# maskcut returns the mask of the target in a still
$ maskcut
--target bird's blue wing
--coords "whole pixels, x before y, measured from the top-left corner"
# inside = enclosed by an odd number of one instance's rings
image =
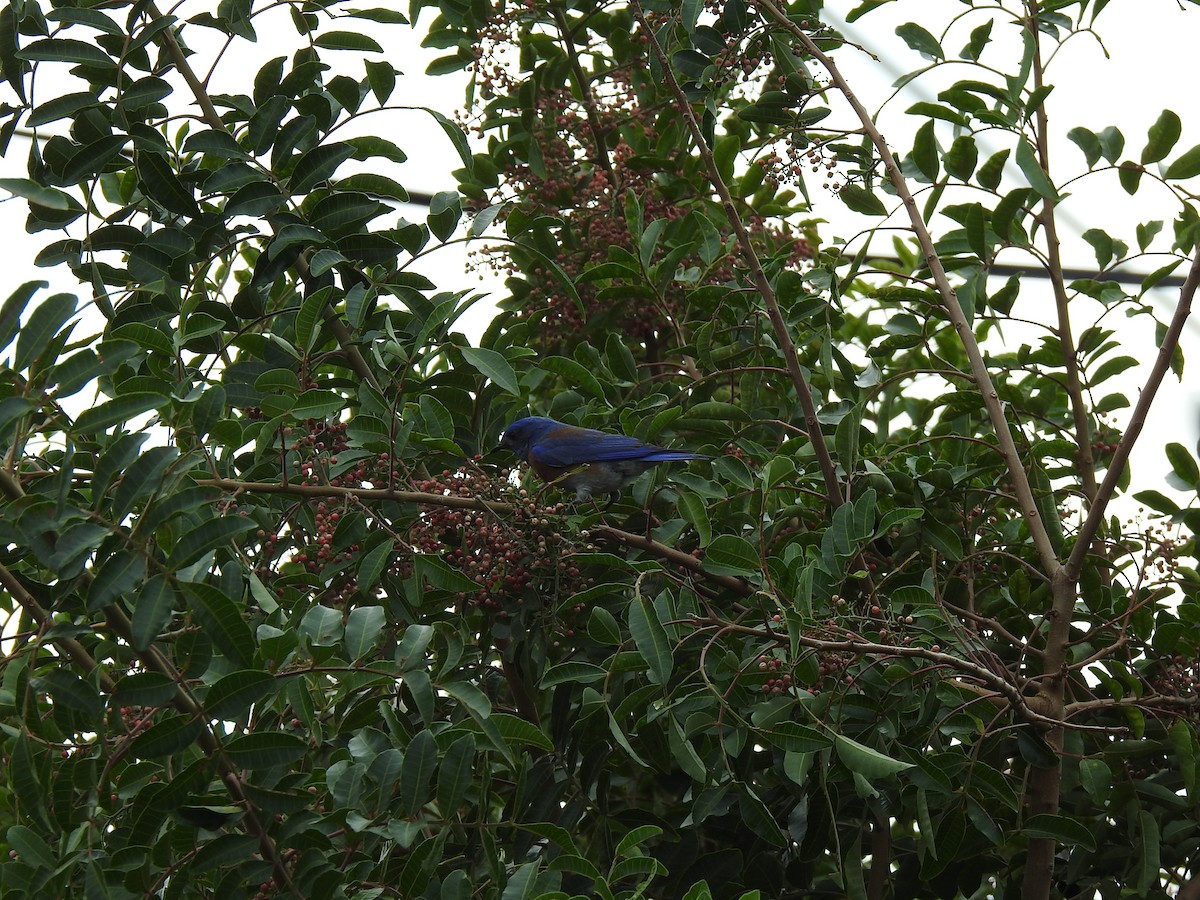
[[[646,459],[656,453],[666,453],[670,452],[646,444],[635,438],[571,426],[564,426],[546,432],[530,447],[530,453],[540,464],[557,467],[569,467],[592,462],[637,459]]]

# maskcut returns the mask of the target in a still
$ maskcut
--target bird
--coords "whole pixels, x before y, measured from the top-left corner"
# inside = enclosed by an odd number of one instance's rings
[[[504,431],[499,447],[510,451],[530,466],[544,482],[575,491],[579,501],[606,494],[615,500],[620,490],[646,471],[663,462],[708,459],[713,457],[687,451],[672,450],[648,444],[629,436],[570,425],[544,416],[528,416],[512,422]]]

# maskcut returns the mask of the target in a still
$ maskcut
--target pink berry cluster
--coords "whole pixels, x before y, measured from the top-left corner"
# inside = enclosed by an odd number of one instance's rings
[[[675,261],[676,270],[701,272],[700,282],[661,281],[652,292],[642,277],[632,277],[626,294],[618,277],[605,286],[580,278],[592,267],[609,261],[614,248],[638,256],[637,243],[623,215],[626,197],[636,196],[641,203],[643,221],[679,222],[694,210],[713,209],[710,184],[695,159],[685,156],[667,162],[656,154],[665,127],[677,127],[679,117],[663,115],[664,96],[653,90],[649,69],[649,35],[636,31],[632,40],[646,49],[629,63],[612,66],[589,79],[585,96],[576,96],[575,85],[542,89],[532,101],[533,116],[522,117],[522,129],[532,123],[536,151],[507,157],[500,168],[501,187],[489,202],[520,199],[523,214],[552,216],[564,221],[556,270],[515,253],[508,244],[478,251],[489,266],[527,281],[521,302],[529,315],[543,317],[538,336],[553,348],[569,345],[599,324],[624,334],[630,347],[644,346],[648,359],[659,360],[677,343],[680,322],[691,313],[687,299],[695,286],[730,283],[740,260],[726,259],[709,266],[693,255]],[[474,63],[483,96],[497,98],[489,108],[507,109],[528,86],[504,60],[522,28],[530,26],[531,6],[500,7],[484,30],[486,38]],[[796,266],[814,255],[809,239],[773,219],[745,215],[747,226],[763,257],[786,251]],[[770,63],[769,49],[747,53],[738,35],[731,35],[729,57],[722,64],[740,73]],[[485,138],[505,138],[503,118],[494,111],[473,127]],[[664,240],[651,264],[658,262],[672,248]],[[562,272],[574,283],[578,299],[563,287]]]
[[[793,676],[789,673],[781,672],[784,661],[777,657],[771,657],[763,656],[758,663],[758,669],[768,676],[759,688],[761,692],[770,694],[779,695],[789,691],[793,685]]]
[[[1162,695],[1186,698],[1196,698],[1200,684],[1200,662],[1194,657],[1177,654],[1157,660],[1150,682],[1152,687]]]
[[[776,185],[801,185],[804,181],[806,171],[822,179],[821,188],[835,194],[844,186],[838,174],[838,159],[836,153],[827,149],[824,145],[810,145],[804,150],[790,137],[775,143],[775,148],[758,158],[755,163],[765,170],[765,179]]]
[[[581,605],[556,611],[561,599],[592,585],[592,580],[572,557],[577,546],[561,524],[565,504],[547,505],[512,483],[510,470],[485,469],[472,463],[412,483],[415,490],[440,496],[483,500],[505,505],[502,510],[427,505],[404,536],[413,552],[437,555],[481,587],[476,591],[458,593],[457,600],[504,619],[514,615],[519,608],[533,606],[552,619],[552,629],[562,637],[573,637],[578,618],[586,611]],[[407,575],[412,559],[404,554],[397,556],[398,571]]]

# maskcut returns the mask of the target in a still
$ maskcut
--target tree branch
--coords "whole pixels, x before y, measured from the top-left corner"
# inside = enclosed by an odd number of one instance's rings
[[[752,0],[766,17],[791,34],[827,71],[834,84],[850,104],[880,156],[890,181],[903,204],[938,291],[970,362],[973,380],[981,393],[1022,512],[1045,572],[1051,575],[1060,565],[1039,510],[996,389],[991,379],[978,342],[950,283],[931,236],[899,165],[868,111],[852,90],[832,59],[820,49],[808,34],[788,17],[772,0]]]
[[[1047,274],[1053,290],[1058,323],[1057,330],[1064,363],[1067,393],[1071,407],[1077,445],[1076,465],[1083,492],[1089,503],[1094,501],[1097,489],[1089,419],[1080,379],[1078,362],[1069,313],[1056,221],[1056,199],[1045,196],[1039,218],[1046,234],[1047,252]],[[1048,119],[1044,101],[1037,106],[1034,131],[1039,165],[1049,178],[1049,154]],[[1044,64],[1041,54],[1040,35],[1036,24],[1037,2],[1031,2],[1031,15],[1026,25],[1034,45],[1032,67],[1035,91],[1044,86]]]
[[[1196,291],[1200,284],[1200,247],[1198,247],[1171,320],[1152,368],[1134,406],[1129,423],[1119,442],[1104,478],[1089,509],[1087,517],[1080,529],[1075,544],[1065,567],[1070,578],[1078,579],[1088,551],[1103,521],[1107,504],[1113,495],[1135,444],[1143,428],[1151,406],[1178,346],[1183,327],[1189,316]]]
[[[868,655],[923,659],[956,671],[981,682],[993,690],[995,695],[982,693],[975,686],[956,682],[956,686],[964,688],[986,699],[1003,698],[1026,721],[1045,729],[1060,729],[1065,726],[1076,730],[1100,733],[1120,733],[1127,730],[1121,727],[1076,725],[1046,715],[1030,707],[1026,698],[1016,686],[990,669],[959,657],[920,646],[882,644],[855,637],[842,640],[813,637],[805,633],[792,638],[785,636],[785,640],[794,640],[796,644],[812,649]],[[779,638],[774,632],[757,627],[738,625],[721,620],[703,620],[732,632],[761,636],[766,639]]]
[[[51,624],[50,614],[26,588],[11,570],[0,563],[0,584],[19,605],[27,611],[39,628],[49,628]],[[59,637],[53,639],[53,643],[87,674],[98,671],[99,683],[102,690],[110,694],[115,690],[115,682],[85,647],[73,638]]]
[[[843,503],[842,489],[819,422],[811,390],[801,368],[795,345],[778,304],[774,290],[763,268],[744,224],[686,96],[675,78],[666,55],[637,0],[632,0],[631,10],[646,33],[649,43],[662,70],[665,83],[675,96],[678,109],[701,157],[730,224],[733,228],[739,247],[749,269],[754,284],[766,307],[773,331],[804,414],[806,428],[825,481],[827,502],[832,509]]]
[[[594,99],[588,78],[580,63],[570,26],[560,5],[552,4],[550,10],[558,31],[573,74],[580,92],[581,100],[595,147],[594,161],[608,174],[611,182],[613,174],[612,166],[606,146],[604,130],[597,115]]]

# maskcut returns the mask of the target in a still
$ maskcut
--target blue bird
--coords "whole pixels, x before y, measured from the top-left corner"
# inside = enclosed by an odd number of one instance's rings
[[[655,465],[662,462],[712,458],[706,455],[657,447],[628,436],[568,425],[547,417],[531,416],[514,421],[505,431],[499,446],[512,452],[531,467],[543,481],[577,491],[577,499],[584,500],[599,494],[617,495],[620,490]]]

